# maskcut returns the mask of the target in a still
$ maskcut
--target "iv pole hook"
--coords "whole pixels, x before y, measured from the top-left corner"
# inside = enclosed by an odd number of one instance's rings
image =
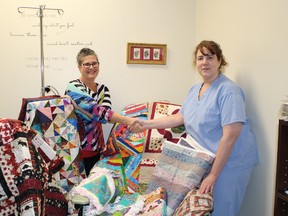
[[[45,94],[44,74],[44,57],[43,40],[43,10],[57,10],[58,14],[61,15],[65,12],[61,9],[46,8],[45,5],[40,5],[39,8],[35,7],[18,7],[18,11],[19,13],[23,13],[25,11],[22,9],[35,9],[39,10],[40,24],[40,46],[41,60],[40,64],[41,63],[40,67],[41,69],[41,96],[44,96]]]

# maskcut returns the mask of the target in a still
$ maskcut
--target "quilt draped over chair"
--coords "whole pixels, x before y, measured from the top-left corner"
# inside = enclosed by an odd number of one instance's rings
[[[65,164],[55,175],[57,183],[62,189],[64,193],[68,193],[74,185],[77,185],[86,177],[84,167],[83,161],[81,161],[79,156],[80,144],[80,137],[78,131],[78,121],[72,104],[69,98],[65,98],[49,96],[50,97],[44,97],[23,99],[22,104],[22,108],[19,117],[23,118],[25,116],[24,122],[41,136],[64,161]]]

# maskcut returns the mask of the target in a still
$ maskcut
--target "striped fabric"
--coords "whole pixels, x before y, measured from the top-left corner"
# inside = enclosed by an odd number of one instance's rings
[[[128,191],[133,192],[137,191],[139,178],[140,163],[142,158],[143,147],[146,139],[146,131],[141,133],[135,134],[128,130],[126,125],[118,123],[117,122],[111,130],[109,138],[107,143],[104,149],[105,150],[102,155],[102,162],[100,164],[99,162],[95,165],[102,166],[104,161],[108,164],[114,164],[115,159],[120,162],[115,167],[119,166],[123,171],[123,181],[125,186]],[[141,103],[137,104],[134,104],[127,106],[122,110],[121,114],[132,117],[135,117],[147,120],[148,116],[148,103]]]
[[[97,93],[93,92],[83,83],[78,79],[69,82],[66,88],[65,94],[69,95],[78,105],[79,107],[94,115],[93,119],[91,119],[82,113],[77,111],[76,112],[78,117],[80,118],[84,125],[85,131],[84,137],[81,140],[81,144],[82,150],[87,151],[91,151],[100,152],[104,144],[104,139],[102,125],[100,124],[108,122],[112,115],[111,107],[110,94],[108,88],[104,85],[98,85]]]
[[[79,90],[85,94],[87,94],[93,98],[98,104],[107,108],[111,108],[112,105],[111,100],[110,93],[108,87],[103,84],[98,84],[97,82],[97,91],[96,93],[94,92],[90,89],[82,82],[78,79],[77,79],[69,82],[66,92],[66,93],[71,90],[70,89],[69,86],[72,85],[79,89]]]

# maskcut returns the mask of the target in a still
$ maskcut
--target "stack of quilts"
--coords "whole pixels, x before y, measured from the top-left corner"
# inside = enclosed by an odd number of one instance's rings
[[[200,184],[203,177],[210,168],[214,160],[215,155],[211,153],[198,148],[199,144],[190,136],[188,136],[187,139],[181,138],[178,144],[167,141],[166,140],[163,146],[163,149],[160,156],[147,188],[146,193],[153,191],[159,187],[165,188],[167,192],[167,216],[172,215],[176,209],[180,204],[183,200],[188,192],[192,189],[198,188]]]
[[[136,192],[138,188],[139,174],[140,164],[142,157],[143,148],[146,138],[146,134],[144,130],[144,132],[135,134],[128,130],[127,125],[116,123],[113,128],[112,128],[106,145],[101,153],[102,155],[101,161],[97,162],[96,166],[103,167],[107,168],[107,165],[115,171],[121,172],[122,177],[125,190],[132,192]],[[122,114],[127,116],[139,118],[147,120],[148,116],[148,103],[141,103],[137,104],[134,104],[127,106],[122,110]]]

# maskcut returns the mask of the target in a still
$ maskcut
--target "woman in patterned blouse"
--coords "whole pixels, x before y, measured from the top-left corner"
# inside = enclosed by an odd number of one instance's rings
[[[111,106],[110,93],[108,87],[103,84],[100,84],[95,81],[99,73],[99,67],[100,63],[97,54],[92,50],[88,48],[82,48],[77,56],[77,62],[80,73],[80,77],[69,82],[66,89],[65,94],[70,97],[75,108],[78,119],[83,122],[84,128],[84,133],[80,133],[81,141],[81,157],[84,161],[85,170],[87,175],[88,176],[92,168],[99,159],[101,150],[104,145],[104,139],[102,127],[102,123],[111,122],[119,122],[125,124],[131,124],[135,119],[118,114],[111,110]]]

